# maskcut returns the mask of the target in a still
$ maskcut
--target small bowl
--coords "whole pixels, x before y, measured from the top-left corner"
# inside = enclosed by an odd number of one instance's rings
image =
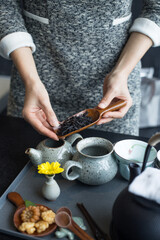
[[[145,152],[148,143],[140,140],[131,139],[127,139],[117,142],[114,146],[114,154],[117,160],[119,168],[119,173],[120,171],[121,176],[127,180],[129,180],[130,176],[129,165],[131,163],[135,163],[139,165],[140,166],[142,166]],[[148,160],[146,166],[152,166],[157,155],[157,150],[153,147],[152,147],[150,152]]]

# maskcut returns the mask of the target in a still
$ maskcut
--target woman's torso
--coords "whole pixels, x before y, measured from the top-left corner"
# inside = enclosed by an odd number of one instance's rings
[[[31,1],[24,1],[24,12],[25,23],[28,31],[32,36],[37,48],[34,57],[40,78],[45,85],[50,97],[53,108],[60,120],[62,120],[69,116],[86,108],[90,108],[96,106],[102,97],[102,92],[104,77],[114,66],[122,49],[125,44],[128,37],[128,33],[131,23],[131,1],[82,0],[82,1],[75,0],[57,1],[50,0],[46,1],[40,1],[33,0]],[[11,88],[11,96],[12,102],[17,106],[16,113],[19,108],[18,115],[19,115],[23,106],[24,88],[15,69],[13,73]],[[139,99],[137,93],[139,93],[138,87],[140,83],[139,72],[139,65],[130,76],[128,85],[132,96],[134,98],[134,102],[139,104]]]

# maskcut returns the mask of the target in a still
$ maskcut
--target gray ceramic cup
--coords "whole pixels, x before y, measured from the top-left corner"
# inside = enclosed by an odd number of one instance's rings
[[[103,184],[113,179],[115,176],[117,172],[117,164],[114,157],[113,152],[113,144],[108,140],[103,138],[95,137],[91,137],[80,140],[77,144],[76,147],[76,151],[73,157],[73,159],[68,161],[63,165],[64,171],[62,175],[65,179],[72,180],[78,179],[80,181],[86,184],[93,185],[98,185]]]

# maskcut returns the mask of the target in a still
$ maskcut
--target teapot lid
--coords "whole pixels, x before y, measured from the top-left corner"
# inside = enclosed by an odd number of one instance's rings
[[[150,167],[146,168],[144,172],[143,172],[133,180],[133,182],[129,185],[128,190],[131,193],[138,196],[145,198],[149,200],[155,201],[156,203],[160,204],[160,170],[159,170],[155,168]]]

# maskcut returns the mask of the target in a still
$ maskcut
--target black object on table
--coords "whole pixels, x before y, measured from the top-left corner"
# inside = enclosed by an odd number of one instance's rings
[[[29,147],[36,147],[40,141],[46,138],[46,137],[39,134],[26,122],[23,119],[4,116],[0,116],[0,177],[1,175],[0,182],[0,194],[1,196],[18,174],[26,164],[28,162],[28,158],[25,154],[25,150]],[[92,129],[88,129],[80,133],[84,138],[93,136],[102,137],[107,139],[114,143],[121,140],[130,138],[135,139],[140,139],[145,141],[149,140],[145,138],[113,133],[107,132]],[[0,233],[0,240],[18,240],[18,237],[10,236],[4,233]],[[125,181],[119,175],[120,181]],[[81,188],[82,190],[82,185]]]

